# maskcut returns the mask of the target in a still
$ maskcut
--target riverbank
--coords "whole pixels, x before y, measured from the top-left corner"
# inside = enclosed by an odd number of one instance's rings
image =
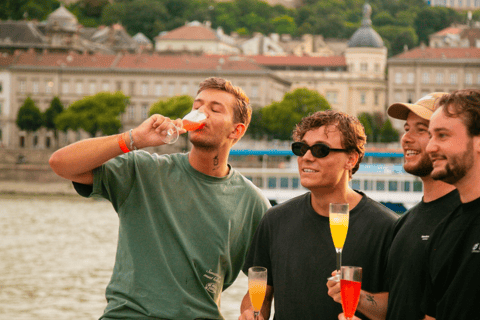
[[[76,192],[73,187],[73,185],[70,181],[50,182],[38,182],[16,181],[9,181],[0,181],[0,196],[10,198],[10,197],[33,196],[58,197],[74,197],[78,196]]]

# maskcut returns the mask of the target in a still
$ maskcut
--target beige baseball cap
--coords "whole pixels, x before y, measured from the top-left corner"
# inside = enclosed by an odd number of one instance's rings
[[[435,107],[435,103],[437,99],[444,95],[449,94],[445,92],[434,92],[427,95],[423,97],[413,104],[407,103],[395,103],[390,106],[387,111],[388,115],[393,118],[402,120],[406,120],[410,111],[411,111],[419,116],[424,119],[429,120],[434,111]]]

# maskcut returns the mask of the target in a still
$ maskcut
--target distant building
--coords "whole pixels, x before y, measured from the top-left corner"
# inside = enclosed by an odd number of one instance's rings
[[[425,95],[432,92],[450,92],[458,89],[471,88],[475,88],[480,89],[480,48],[434,48],[421,46],[400,54],[388,59],[388,68],[389,72],[388,85],[388,105],[397,102],[413,102]],[[397,123],[397,127],[401,125]]]
[[[426,0],[427,4],[431,6],[439,6],[446,7],[458,10],[475,10],[480,8],[480,0]]]
[[[469,25],[455,25],[448,27],[433,34],[429,36],[429,47],[436,48],[452,47],[453,48],[457,47],[464,48],[473,47],[480,48],[480,24],[476,22],[473,26]]]
[[[157,101],[178,95],[188,95],[195,96],[200,82],[209,76],[218,76],[228,79],[245,90],[254,108],[260,108],[273,102],[281,100],[291,86],[290,82],[279,77],[269,70],[251,60],[235,56],[224,57],[183,55],[133,54],[118,54],[114,55],[92,54],[37,52],[32,49],[26,52],[17,51],[14,55],[5,54],[0,56],[0,146],[6,147],[47,148],[54,148],[53,133],[42,129],[31,135],[19,130],[15,123],[19,109],[27,97],[31,97],[43,113],[49,107],[53,97],[58,96],[63,104],[67,106],[84,97],[104,91],[110,92],[121,91],[130,97],[130,103],[122,119],[123,131],[137,126],[147,118],[150,105]],[[66,135],[62,134],[60,138],[60,146],[88,137],[85,133],[70,132]]]

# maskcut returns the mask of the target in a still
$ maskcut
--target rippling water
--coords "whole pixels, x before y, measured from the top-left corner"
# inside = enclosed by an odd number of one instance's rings
[[[0,320],[68,320],[72,319],[83,320],[98,319],[106,305],[104,294],[105,288],[110,278],[114,262],[118,228],[118,218],[109,202],[101,201],[85,200],[79,197],[74,199],[22,198],[0,198]],[[247,279],[242,273],[233,286],[222,294],[222,312],[227,320],[238,319],[240,302],[247,290]]]

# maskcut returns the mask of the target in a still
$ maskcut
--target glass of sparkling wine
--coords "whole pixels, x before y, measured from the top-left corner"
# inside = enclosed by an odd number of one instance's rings
[[[206,119],[206,115],[197,108],[186,115],[182,120],[183,128],[188,131],[193,131],[201,129],[205,126],[204,120]],[[164,130],[165,134],[163,141],[168,144],[173,144],[178,140],[179,134],[179,130],[173,123],[169,123],[169,124],[166,130]]]
[[[359,300],[360,293],[361,289],[362,273],[362,267],[346,266],[341,266],[341,278],[340,282],[342,306],[344,314],[347,320],[351,320],[355,313]]]
[[[330,203],[329,210],[329,217],[330,229],[336,251],[336,265],[337,275],[330,280],[340,281],[340,272],[342,257],[342,252],[344,244],[347,234],[349,222],[349,203]]]
[[[260,311],[265,297],[267,284],[267,268],[255,266],[248,269],[248,284],[250,300],[254,310],[254,319],[256,320]]]

